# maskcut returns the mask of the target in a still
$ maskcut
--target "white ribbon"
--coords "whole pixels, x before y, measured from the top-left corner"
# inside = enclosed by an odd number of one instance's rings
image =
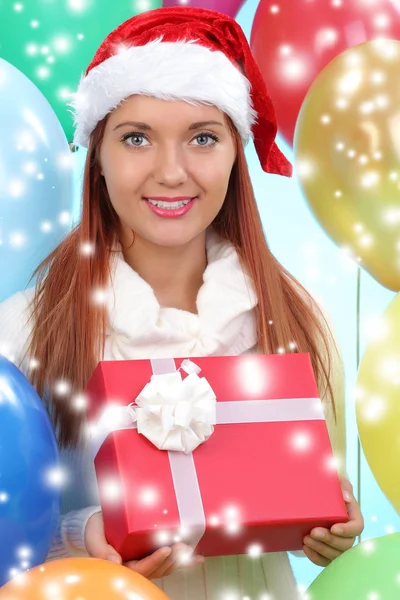
[[[189,375],[183,380],[180,371],[166,374],[152,375],[150,382],[145,386],[136,399],[136,407],[137,430],[154,444],[159,450],[177,451],[189,454],[212,435],[216,421],[216,396],[206,378],[199,378],[193,363],[186,361],[181,368],[190,371]]]
[[[212,435],[216,421],[216,396],[206,378],[197,376],[201,369],[191,361],[187,359],[182,362],[180,369],[173,372],[161,374],[153,374],[149,383],[147,383],[134,402],[124,407],[110,407],[104,412],[97,425],[92,432],[92,443],[96,452],[110,431],[134,427],[160,450],[176,451],[189,454]],[[184,370],[189,375],[183,380],[181,375],[180,370]]]

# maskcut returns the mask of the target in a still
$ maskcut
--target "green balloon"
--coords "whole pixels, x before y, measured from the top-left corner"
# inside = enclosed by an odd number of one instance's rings
[[[394,600],[400,597],[400,532],[365,541],[346,552],[326,567],[309,588],[306,595],[307,600]]]
[[[106,36],[120,24],[136,14],[163,6],[161,0],[0,0],[0,57],[12,64],[28,77],[46,97],[56,113],[69,141],[73,140],[73,121],[68,93],[76,91],[81,76],[89,65],[98,47]]]

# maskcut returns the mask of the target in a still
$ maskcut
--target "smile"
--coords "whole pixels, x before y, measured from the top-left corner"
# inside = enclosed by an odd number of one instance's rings
[[[164,208],[169,210],[173,210],[184,206],[189,203],[193,199],[188,199],[180,201],[161,201],[148,198],[147,200],[154,206],[156,206],[160,208]]]
[[[189,212],[197,199],[197,197],[192,198],[184,197],[180,198],[144,198],[151,211],[158,216],[164,218],[175,218],[183,216]]]

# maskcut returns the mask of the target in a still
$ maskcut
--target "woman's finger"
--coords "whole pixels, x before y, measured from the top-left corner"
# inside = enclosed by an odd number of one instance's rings
[[[304,545],[313,550],[322,556],[332,561],[339,557],[343,552],[333,547],[322,542],[317,541],[310,537],[311,536],[306,536],[304,540]]]
[[[303,545],[303,549],[304,553],[310,561],[319,566],[324,567],[328,566],[332,561],[331,560],[324,557],[314,550],[305,545]]]
[[[175,566],[175,568],[178,568],[186,555],[192,554],[192,549],[187,546],[183,543],[172,545],[171,549],[171,553],[168,557],[162,564],[158,566],[156,570],[151,573],[151,578],[159,578],[164,576],[166,572]]]
[[[166,561],[171,554],[173,550],[169,547],[163,547],[152,554],[148,556],[143,559],[136,561],[127,561],[124,565],[129,568],[148,578]]]
[[[355,537],[344,537],[335,535],[328,530],[321,528],[317,528],[312,530],[309,537],[315,541],[331,547],[342,552],[346,551],[352,547],[355,541]]]
[[[172,552],[169,558],[152,574],[152,578],[160,578],[171,574],[175,571],[182,568],[187,568],[196,564],[200,564],[202,558],[193,556],[193,549],[182,542],[181,544],[177,544],[172,547]]]
[[[358,503],[353,492],[353,487],[350,481],[344,477],[340,477],[340,481],[349,519],[348,523],[343,523],[336,524],[331,527],[331,532],[336,535],[343,537],[356,537],[360,535],[364,528],[364,520]]]
[[[353,498],[347,505],[347,509],[350,520],[346,523],[342,523],[336,524],[331,527],[331,531],[332,533],[341,537],[355,537],[359,536],[362,532],[364,528],[364,520],[360,510],[358,502]]]
[[[345,497],[345,500],[347,500],[346,496],[346,492],[349,492],[351,496],[353,493],[353,486],[351,482],[347,478],[340,475],[339,476],[340,484]]]

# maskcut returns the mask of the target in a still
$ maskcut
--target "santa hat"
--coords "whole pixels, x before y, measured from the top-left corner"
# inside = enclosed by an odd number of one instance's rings
[[[231,118],[245,145],[252,136],[263,169],[267,172],[288,176],[292,173],[292,166],[276,145],[277,123],[274,109],[263,78],[251,52],[248,42],[239,24],[228,16],[209,10],[188,7],[159,8],[140,14],[126,21],[108,35],[99,48],[81,81],[72,101],[76,128],[74,143],[87,148],[90,136],[97,123],[129,96],[136,94],[147,95],[166,100],[182,100],[194,104],[210,104],[217,107]]]

